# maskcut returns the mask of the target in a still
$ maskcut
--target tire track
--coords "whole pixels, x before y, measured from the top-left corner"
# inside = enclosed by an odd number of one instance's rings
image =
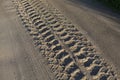
[[[46,6],[42,1],[38,0],[20,0],[17,5],[19,14],[22,19],[23,23],[29,32],[31,36],[32,36],[36,46],[38,46],[40,50],[44,50],[44,52],[42,52],[44,56],[47,60],[50,67],[50,68],[55,75],[56,76],[55,79],[66,80],[117,80],[116,75],[116,74],[112,69],[112,67],[108,65],[104,59],[102,59],[100,55],[97,54],[97,52],[93,46],[87,39],[84,35],[80,33],[78,29],[68,21],[66,19],[59,11],[54,8]],[[22,6],[22,10],[21,8]]]

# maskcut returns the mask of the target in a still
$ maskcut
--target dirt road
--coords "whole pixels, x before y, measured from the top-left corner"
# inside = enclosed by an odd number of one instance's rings
[[[119,50],[120,50],[120,19],[120,15],[115,12],[113,12],[108,8],[94,1],[97,1],[95,0],[63,0],[45,0],[47,1],[54,5],[57,8],[66,16],[75,24],[79,26],[77,26],[80,30],[82,29],[84,30],[84,34],[88,36],[93,40],[95,44],[99,46],[99,47],[103,52],[104,53],[103,56],[104,56],[111,61],[120,71],[120,61],[119,63],[120,54]]]
[[[38,54],[38,53],[35,49],[33,44],[32,43],[32,39],[30,39],[23,28],[23,27],[17,17],[15,8],[12,3],[11,0],[0,0],[0,80],[50,80],[47,70],[46,70],[41,58],[39,54],[39,57],[41,59],[38,59],[42,61],[40,62],[37,61],[39,60],[35,58],[35,54]]]
[[[68,16],[67,16],[68,12],[70,12],[64,9],[68,5],[62,2],[59,5],[59,0],[49,2],[45,0],[13,0],[13,4],[10,0],[1,0],[0,4],[0,79],[3,80],[119,80],[118,77],[119,76],[117,72],[114,68],[114,65],[108,61],[107,62],[107,58],[103,57],[101,52],[96,49],[95,45],[91,43],[91,41],[89,37],[85,37],[85,31],[81,29],[83,28],[81,27],[77,28],[79,24],[73,25],[75,19],[80,19],[78,18],[73,19],[72,23],[68,20],[72,19]],[[58,10],[65,10],[64,12],[65,16]],[[59,6],[63,5],[61,4],[65,5],[63,9]],[[88,31],[89,34],[95,34],[96,31],[92,33]],[[119,31],[120,30],[115,28],[115,30]],[[94,40],[94,38],[89,35],[89,36]],[[86,18],[80,17],[84,19],[86,20]],[[66,15],[68,18],[68,19],[65,17]],[[69,10],[71,10],[70,7]],[[97,32],[96,35],[98,35]],[[57,6],[56,8],[54,7]],[[72,15],[74,14],[69,14]],[[99,41],[98,44],[99,46]]]

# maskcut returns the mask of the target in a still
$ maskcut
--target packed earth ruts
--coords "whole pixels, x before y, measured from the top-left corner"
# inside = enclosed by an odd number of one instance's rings
[[[14,0],[15,7],[19,17],[21,19],[22,23],[25,27],[25,28],[33,39],[34,45],[38,48],[39,52],[39,53],[43,55],[43,58],[45,58],[50,69],[54,75],[55,76],[54,79],[57,80],[118,80],[117,75],[115,71],[111,65],[101,57],[100,53],[97,51],[96,50],[93,44],[91,44],[90,40],[87,39],[71,22],[67,20],[65,16],[58,10],[51,5],[44,2],[44,0]]]

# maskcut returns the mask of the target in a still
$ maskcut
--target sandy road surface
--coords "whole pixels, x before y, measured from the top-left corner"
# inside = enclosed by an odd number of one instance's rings
[[[120,15],[116,14],[109,9],[103,6],[102,5],[95,2],[94,2],[95,0],[63,0],[45,0],[47,1],[54,5],[56,8],[60,9],[62,13],[63,13],[73,22],[78,25],[78,28],[82,29],[86,32],[83,33],[87,35],[94,41],[94,43],[98,45],[103,52],[104,53],[106,54],[102,54],[110,61],[120,70],[120,61],[119,63],[120,55],[120,23]]]
[[[119,76],[113,65],[103,57],[101,56],[101,52],[97,50],[95,46],[91,42],[88,37],[84,36],[84,31],[78,29],[77,26],[68,21],[70,18],[66,19],[66,17],[58,10],[62,7],[55,8],[56,4],[54,3],[50,3],[45,0],[13,0],[14,6],[13,5],[9,0],[3,1],[1,0],[0,11],[1,18],[0,20],[1,24],[0,31],[0,45],[0,54],[1,52],[0,61],[0,78],[3,80],[57,80],[119,80],[118,77]],[[19,21],[15,13],[15,10],[19,17]],[[117,28],[113,30],[115,30],[119,31]],[[57,6],[59,6],[58,3]],[[22,25],[20,23],[21,21]],[[25,28],[26,32],[24,30]],[[65,9],[60,9],[63,10]]]
[[[35,54],[39,53],[33,48],[32,40],[26,34],[24,29],[22,29],[22,26],[16,14],[16,11],[11,1],[12,0],[0,0],[0,80],[50,80],[48,74],[40,56],[39,55],[39,60],[41,59],[41,63],[40,61],[39,63],[37,59],[36,61]]]
[[[55,75],[54,79],[57,80],[118,80],[117,78],[117,74],[114,68],[114,64],[113,66],[106,58],[101,56],[102,55],[100,51],[96,50],[96,48],[91,42],[87,36],[86,38],[81,29],[77,29],[77,25],[74,25],[70,22],[68,20],[54,5],[57,5],[54,3],[50,3],[45,1],[47,0],[14,0],[14,4],[15,4],[18,15],[20,18],[26,30],[30,35],[33,39],[34,45],[38,48],[40,53],[43,55],[47,62],[50,69],[53,73]]]

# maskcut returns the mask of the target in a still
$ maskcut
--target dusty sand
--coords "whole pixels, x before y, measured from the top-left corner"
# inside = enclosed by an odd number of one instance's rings
[[[97,50],[94,44],[92,44],[90,39],[83,34],[83,31],[78,29],[77,26],[72,23],[54,6],[45,0],[13,0],[14,6],[12,4],[9,0],[5,1],[1,1],[2,4],[0,10],[1,19],[2,18],[6,20],[1,20],[1,22],[6,24],[2,24],[0,28],[2,35],[0,38],[4,40],[1,40],[1,52],[0,62],[1,61],[0,69],[3,70],[0,72],[0,76],[2,80],[89,80],[118,80],[116,71],[117,72],[114,68],[114,64],[113,66],[106,58],[101,56],[102,54],[101,52]],[[11,7],[11,12],[8,6],[8,2]],[[18,16],[17,18],[15,12],[15,10]],[[5,4],[7,5],[5,8]],[[4,77],[7,76],[9,77]]]

